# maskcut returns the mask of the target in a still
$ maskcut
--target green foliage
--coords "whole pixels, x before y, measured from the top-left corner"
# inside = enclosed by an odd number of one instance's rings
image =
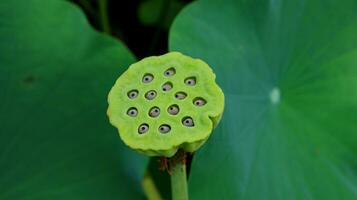
[[[339,199],[357,199],[357,136],[356,132],[357,106],[357,2],[352,0],[338,1],[299,0],[265,1],[261,0],[247,1],[221,1],[207,0],[196,2],[184,9],[173,24],[170,35],[170,49],[203,59],[213,68],[226,96],[226,111],[219,126],[205,146],[195,155],[192,165],[189,186],[191,199]]]
[[[115,131],[109,124],[105,114],[107,105],[106,100],[107,93],[116,78],[134,59],[133,55],[120,43],[92,30],[78,8],[67,2],[55,0],[11,0],[0,3],[0,170],[0,200],[55,199],[132,199],[144,198],[139,185],[147,160],[125,147],[120,141]]]

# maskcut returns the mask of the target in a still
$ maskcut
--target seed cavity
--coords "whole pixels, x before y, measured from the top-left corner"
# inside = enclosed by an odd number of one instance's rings
[[[172,76],[176,74],[176,70],[174,68],[170,68],[168,69],[164,72],[164,74],[167,78],[168,77]]]
[[[133,107],[132,107],[128,109],[127,114],[128,115],[132,117],[136,117],[138,113],[138,112],[137,108]]]
[[[168,133],[171,129],[171,127],[167,124],[163,124],[161,125],[160,125],[159,129],[158,129],[160,133]]]
[[[145,123],[144,123],[140,125],[138,129],[138,133],[141,134],[142,134],[146,133],[149,129],[149,125]]]
[[[151,90],[149,91],[145,94],[145,98],[149,100],[151,100],[155,98],[156,96],[156,91],[155,90]]]
[[[194,122],[192,118],[188,116],[184,117],[182,120],[182,124],[185,126],[189,127],[193,127],[194,126]]]
[[[184,81],[186,85],[191,86],[197,85],[196,84],[196,77],[188,77],[190,78],[186,78],[185,81]]]
[[[160,112],[160,109],[159,108],[155,106],[156,107],[152,107],[149,112],[149,116],[154,117],[155,117],[159,116]]]
[[[174,105],[169,106],[167,110],[168,113],[172,115],[177,115],[179,113],[179,109],[178,105],[174,104]]]
[[[139,94],[138,90],[132,90],[128,92],[127,95],[130,99],[135,99],[138,95]]]
[[[154,77],[152,74],[148,74],[148,73],[144,75],[142,79],[142,82],[145,83],[150,83],[154,78]]]
[[[188,95],[184,92],[178,92],[175,94],[175,98],[179,99],[180,100],[185,99],[187,96]]]
[[[173,87],[172,83],[171,82],[167,82],[162,86],[162,90],[166,92],[172,89]]]
[[[193,100],[193,104],[200,107],[205,105],[206,104],[206,100],[201,97],[198,97]]]

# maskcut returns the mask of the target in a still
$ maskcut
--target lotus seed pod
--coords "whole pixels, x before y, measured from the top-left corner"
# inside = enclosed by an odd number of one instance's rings
[[[124,143],[130,147],[149,156],[161,156],[170,157],[174,155],[178,149],[182,149],[187,152],[194,152],[208,139],[214,127],[218,124],[224,109],[224,95],[222,91],[215,81],[215,75],[212,70],[206,63],[201,60],[189,57],[177,52],[172,52],[161,56],[154,56],[146,58],[132,65],[120,76],[111,90],[108,97],[109,106],[107,111],[111,124],[118,128],[119,134]]]

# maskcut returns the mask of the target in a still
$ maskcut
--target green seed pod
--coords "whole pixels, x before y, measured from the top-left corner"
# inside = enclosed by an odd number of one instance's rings
[[[132,65],[120,76],[111,90],[108,97],[109,106],[107,111],[111,124],[118,128],[120,136],[124,143],[136,150],[150,156],[163,156],[170,157],[174,155],[178,149],[182,149],[187,152],[194,152],[207,140],[213,129],[219,121],[224,109],[224,95],[222,91],[215,82],[215,75],[209,66],[201,60],[192,58],[177,52],[173,52],[160,56],[154,56],[146,58]]]

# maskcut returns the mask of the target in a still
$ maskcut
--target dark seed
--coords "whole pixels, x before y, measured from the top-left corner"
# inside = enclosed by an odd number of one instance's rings
[[[156,92],[152,90],[148,92],[147,92],[145,96],[146,99],[151,100],[155,98],[156,96]]]
[[[134,107],[132,107],[128,109],[127,114],[132,117],[133,117],[137,116],[138,112],[136,108]]]
[[[179,109],[178,105],[174,104],[176,105],[171,105],[168,109],[168,113],[172,115],[175,115],[179,113]]]
[[[152,107],[149,112],[149,116],[154,117],[160,116],[159,115],[160,113],[160,109],[157,107]]]
[[[203,98],[199,97],[198,97],[193,100],[193,104],[195,104],[197,106],[202,106],[206,104],[206,102]]]
[[[144,123],[145,124],[141,124],[139,127],[139,131],[138,129],[139,134],[142,134],[148,131],[149,129],[149,125]]]
[[[164,133],[168,133],[171,129],[171,127],[170,126],[166,124],[162,124],[159,128],[159,132]]]
[[[127,93],[129,94],[127,94],[130,99],[133,99],[137,97],[138,95],[138,91],[136,90],[132,90]]]
[[[179,99],[180,100],[185,99],[187,95],[186,93],[182,92],[178,92],[175,94],[175,98]]]
[[[150,83],[154,78],[152,74],[145,74],[142,80],[144,83]]]
[[[196,85],[196,78],[194,77],[190,77],[186,79],[185,80],[185,84],[189,86],[193,86]]]
[[[165,76],[170,77],[168,76],[173,76],[176,72],[174,68],[170,68],[168,69],[164,72],[164,73]]]
[[[193,127],[194,125],[193,119],[190,117],[184,117],[182,121],[182,124],[185,126],[189,127]]]

